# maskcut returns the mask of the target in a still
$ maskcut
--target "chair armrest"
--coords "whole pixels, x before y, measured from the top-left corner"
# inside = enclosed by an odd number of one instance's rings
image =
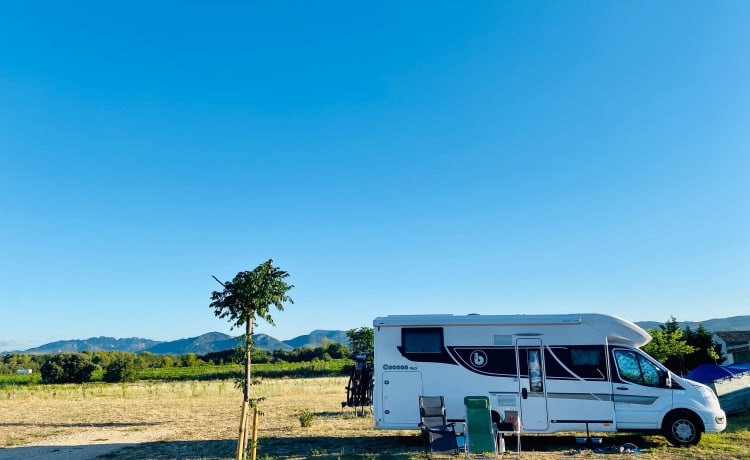
[[[450,423],[446,425],[442,425],[431,427],[423,426],[422,429],[429,432],[433,432],[435,433],[440,432],[451,431],[455,432],[455,423]]]

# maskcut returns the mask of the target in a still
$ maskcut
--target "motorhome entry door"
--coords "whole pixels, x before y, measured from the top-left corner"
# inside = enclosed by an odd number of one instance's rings
[[[517,363],[521,412],[521,421],[525,430],[534,431],[548,429],[548,419],[545,372],[542,349],[542,340],[538,338],[519,338],[516,342]]]
[[[422,379],[421,372],[405,371],[388,371],[382,373],[382,394],[383,420],[389,424],[405,424],[417,427],[419,422],[419,400],[418,396],[422,394]]]

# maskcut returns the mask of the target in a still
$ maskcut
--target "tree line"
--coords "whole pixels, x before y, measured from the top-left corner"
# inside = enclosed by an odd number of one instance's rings
[[[52,355],[40,355],[17,353],[0,355],[0,374],[12,374],[21,369],[30,369],[35,373],[40,372],[42,383],[84,383],[92,380],[92,376],[97,370],[102,370],[102,380],[106,382],[128,382],[137,381],[142,370],[149,368],[162,368],[208,366],[243,363],[244,349],[240,348],[226,350],[198,355],[191,353],[180,355],[159,355],[148,352],[137,353],[121,351],[89,351],[60,353]],[[275,350],[253,349],[252,354],[253,361],[257,363],[295,363],[336,360],[349,358],[353,351],[346,345],[331,341],[326,341],[319,347],[303,347],[290,350]]]

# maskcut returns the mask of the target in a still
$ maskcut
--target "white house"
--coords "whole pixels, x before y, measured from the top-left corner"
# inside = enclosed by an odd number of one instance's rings
[[[750,331],[716,331],[712,337],[713,341],[721,346],[721,355],[727,359],[723,364],[750,363]]]

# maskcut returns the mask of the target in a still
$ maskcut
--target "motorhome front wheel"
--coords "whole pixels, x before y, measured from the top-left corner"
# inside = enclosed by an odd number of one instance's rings
[[[681,411],[671,414],[665,418],[663,429],[663,433],[669,442],[678,447],[683,447],[698,444],[701,438],[702,430],[694,415],[686,411]]]

